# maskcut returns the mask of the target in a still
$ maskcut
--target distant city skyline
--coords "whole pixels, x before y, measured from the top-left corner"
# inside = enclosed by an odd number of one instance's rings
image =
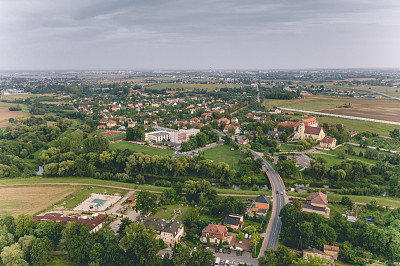
[[[300,1],[290,0],[255,0],[245,1],[233,0],[205,1],[177,0],[157,0],[141,1],[121,0],[115,1],[96,0],[81,1],[27,0],[0,1],[0,70],[183,70],[188,69],[197,70],[217,69],[251,69],[255,70],[286,69],[378,68],[400,68],[400,37],[398,33],[400,26],[400,1],[392,0],[341,0],[331,1],[309,0]]]

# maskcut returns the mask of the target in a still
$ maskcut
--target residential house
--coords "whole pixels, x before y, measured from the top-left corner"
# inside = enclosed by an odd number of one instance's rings
[[[326,195],[319,191],[311,195],[306,198],[306,203],[302,204],[302,208],[301,210],[306,213],[315,213],[323,215],[325,218],[329,218],[330,214],[330,208],[326,206],[328,205],[327,197]]]
[[[130,207],[134,207],[136,204],[136,199],[137,199],[136,195],[133,195],[131,196],[126,199],[126,204],[127,202]]]
[[[317,256],[319,256],[318,257],[326,259],[330,261],[333,266],[334,264],[334,258],[330,255],[324,252],[314,248],[310,249],[304,249],[303,252],[303,257],[307,262],[310,256],[312,257]]]
[[[173,220],[174,221],[167,221],[160,219],[153,219],[149,217],[142,220],[140,221],[147,227],[152,226],[157,232],[157,239],[162,239],[169,247],[173,247],[175,244],[180,243],[182,236],[183,238],[184,231],[184,227],[182,222]]]
[[[243,215],[239,214],[236,214],[232,213],[230,214],[225,216],[224,220],[224,224],[226,224],[226,226],[237,230],[242,228],[243,226],[244,221],[243,219]]]
[[[218,120],[219,125],[220,124],[222,123],[229,124],[230,122],[231,121],[227,118],[222,118]]]
[[[280,136],[283,132],[281,131],[268,131],[267,135],[271,137],[273,139],[278,140]]]
[[[238,123],[239,122],[238,118],[235,117],[231,119],[231,123]]]
[[[333,257],[334,260],[337,260],[339,251],[339,247],[335,246],[328,245],[324,245],[324,252],[329,255]]]
[[[250,215],[254,214],[254,213],[259,216],[266,216],[267,212],[269,208],[270,198],[266,197],[267,196],[263,194],[263,195],[258,196],[253,203],[250,208],[250,211],[248,211]]]
[[[330,136],[325,136],[320,142],[319,146],[323,148],[334,149],[336,146],[336,138],[328,137]]]
[[[226,241],[228,233],[227,227],[222,225],[210,224],[205,228],[203,229],[202,234],[200,241],[203,243],[207,243],[207,236],[209,237],[210,241],[210,243],[215,244],[219,244],[220,241]]]
[[[110,127],[108,128],[113,127],[117,125],[117,122],[113,120],[112,120],[108,122],[107,123],[107,127]]]

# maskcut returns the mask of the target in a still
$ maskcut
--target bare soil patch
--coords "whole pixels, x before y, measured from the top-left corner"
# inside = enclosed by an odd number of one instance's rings
[[[49,207],[55,203],[63,199],[75,191],[76,189],[75,187],[67,186],[45,186],[39,187],[14,187],[0,188],[0,216],[7,215],[12,215],[15,217],[21,214],[25,214],[32,215],[41,211]]]
[[[14,118],[23,116],[27,116],[29,114],[19,111],[9,111],[8,107],[0,107],[0,121],[9,119],[10,118]]]

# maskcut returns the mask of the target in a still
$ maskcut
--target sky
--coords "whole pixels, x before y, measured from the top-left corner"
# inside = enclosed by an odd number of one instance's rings
[[[201,69],[286,69],[309,68],[400,68],[400,0],[196,0],[0,0],[0,70],[96,70]]]

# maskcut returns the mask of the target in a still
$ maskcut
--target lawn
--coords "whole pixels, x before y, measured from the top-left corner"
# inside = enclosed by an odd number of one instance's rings
[[[63,199],[76,191],[76,187],[66,186],[50,186],[45,185],[39,186],[30,187],[26,186],[10,187],[0,187],[0,217],[4,215],[10,215],[17,216],[20,214],[26,214],[33,215],[40,212],[49,207],[53,204]]]
[[[285,144],[281,144],[280,147],[281,150],[284,151],[291,151],[296,150],[296,145]]]
[[[155,214],[151,216],[155,219],[159,219],[170,220],[173,218],[174,214],[173,215],[174,210],[176,211],[180,208],[181,212],[182,210],[183,212],[181,216],[177,216],[176,219],[178,221],[182,221],[188,217],[191,213],[193,209],[193,207],[189,206],[169,205],[168,206],[164,206]],[[166,209],[163,208],[165,207]]]
[[[391,139],[386,139],[378,137],[370,137],[372,138],[368,138],[369,144],[369,146],[372,146],[387,149],[400,151],[400,142],[399,140]]]
[[[358,155],[360,152],[365,153],[366,149],[365,148],[361,148],[356,146],[352,146],[353,149],[356,155],[348,155],[348,158],[352,160],[358,160],[371,164],[375,164],[378,162],[375,160],[373,160],[358,156]],[[340,152],[346,149],[344,146],[342,146],[330,151],[324,151],[324,152],[335,155],[339,155]]]
[[[232,147],[228,145],[222,145],[214,148],[210,149],[204,151],[204,155],[206,158],[211,160],[217,163],[222,162],[224,162],[228,164],[231,168],[235,168],[238,163],[239,159],[239,154],[240,154],[239,150],[235,150],[231,151]]]
[[[77,265],[72,261],[71,261],[68,255],[49,255],[49,260],[47,264],[45,265],[50,266],[70,266]]]
[[[322,158],[327,161],[328,166],[333,166],[331,165],[339,164],[344,161],[346,160],[342,159],[333,156],[321,154],[313,153],[312,154],[308,153],[307,152],[307,156],[308,156],[314,159],[321,158]]]
[[[151,155],[152,156],[156,155],[163,156],[171,156],[174,152],[170,150],[166,150],[147,146],[135,144],[129,142],[122,141],[110,144],[110,149],[115,150],[122,149],[120,150],[128,149],[135,152],[139,152]]]

